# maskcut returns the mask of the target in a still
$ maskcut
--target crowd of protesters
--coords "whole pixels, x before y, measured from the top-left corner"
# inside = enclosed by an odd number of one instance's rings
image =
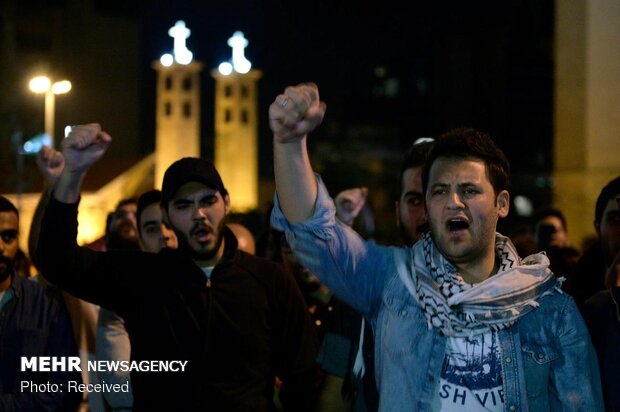
[[[33,220],[27,253],[19,249],[19,210],[5,197],[0,195],[0,411],[153,411],[157,410],[272,411],[433,411],[620,410],[620,247],[620,175],[602,188],[592,217],[597,238],[585,251],[571,243],[565,214],[550,205],[532,215],[530,235],[537,252],[522,257],[510,238],[497,232],[498,221],[508,215],[511,203],[509,162],[487,133],[463,127],[415,144],[407,151],[395,182],[395,216],[403,244],[385,247],[354,231],[353,221],[368,207],[368,188],[350,188],[332,199],[319,174],[314,173],[306,145],[311,133],[322,123],[326,108],[314,83],[289,87],[276,97],[268,110],[273,139],[276,191],[265,242],[229,217],[234,200],[211,160],[183,157],[168,167],[161,187],[121,201],[109,215],[103,239],[88,245],[77,245],[77,216],[82,182],[88,170],[104,155],[113,138],[98,124],[75,125],[59,151],[44,147],[36,159],[46,185]],[[88,373],[88,360],[115,362],[188,361],[183,372],[129,370]],[[24,367],[23,359],[79,358],[83,371]],[[69,382],[116,385],[111,391],[68,390]]]

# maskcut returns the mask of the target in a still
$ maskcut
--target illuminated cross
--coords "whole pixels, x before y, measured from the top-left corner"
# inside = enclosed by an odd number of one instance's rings
[[[251,68],[251,62],[245,58],[244,54],[244,50],[248,44],[248,40],[244,36],[243,32],[239,31],[235,31],[233,35],[228,41],[227,43],[232,49],[232,63],[235,71],[239,73],[247,73]]]
[[[177,21],[174,27],[170,28],[168,33],[174,40],[174,45],[173,52],[174,58],[178,63],[183,64],[189,64],[193,57],[193,55],[186,46],[186,40],[190,35],[191,31],[187,28],[184,21],[180,20],[181,21]]]

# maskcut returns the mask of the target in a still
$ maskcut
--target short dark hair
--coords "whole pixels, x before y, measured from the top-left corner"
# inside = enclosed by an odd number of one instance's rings
[[[160,207],[161,197],[161,190],[154,189],[143,193],[139,197],[137,203],[137,217],[136,215],[138,230],[141,236],[141,215],[144,210],[149,206],[156,203]]]
[[[137,205],[138,202],[137,202],[136,198],[132,197],[130,198],[121,199],[117,204],[115,208],[115,212],[119,210],[121,208],[126,205],[133,204]]]
[[[426,160],[426,158],[434,142],[434,140],[430,138],[424,138],[424,140],[420,142],[416,141],[407,151],[402,161],[398,177],[397,185],[394,194],[394,199],[399,200],[402,193],[404,174],[407,170],[423,166]]]
[[[599,226],[606,206],[609,201],[616,195],[620,194],[620,175],[610,181],[601,191],[597,199],[595,209],[595,223],[597,227]]]
[[[430,169],[436,158],[443,157],[465,159],[472,158],[480,160],[484,162],[486,167],[486,172],[496,194],[503,190],[508,190],[510,184],[509,180],[510,168],[509,163],[505,155],[495,144],[489,135],[480,131],[470,128],[457,128],[449,131],[440,136],[435,142],[429,152],[422,173],[423,189],[426,194],[428,186],[428,181]]]
[[[561,222],[564,230],[567,230],[567,222],[565,217],[563,213],[558,209],[550,207],[544,207],[533,214],[532,218],[532,222],[534,226],[540,221],[545,218],[550,216],[557,217]]]
[[[14,212],[19,218],[19,214],[18,210],[12,202],[7,198],[1,195],[0,196],[0,212]]]

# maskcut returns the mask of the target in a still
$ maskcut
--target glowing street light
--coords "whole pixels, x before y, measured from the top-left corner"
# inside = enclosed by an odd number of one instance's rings
[[[38,76],[31,79],[29,83],[29,87],[32,92],[39,94],[45,93],[45,103],[44,107],[45,115],[45,133],[48,135],[53,147],[54,137],[54,122],[55,100],[55,95],[68,93],[71,89],[72,86],[70,81],[64,80],[52,83],[52,82],[47,76]]]

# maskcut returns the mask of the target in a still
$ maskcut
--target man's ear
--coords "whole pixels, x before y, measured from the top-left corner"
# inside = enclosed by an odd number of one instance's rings
[[[498,213],[498,214],[500,218],[504,218],[508,216],[510,205],[510,195],[508,191],[507,190],[503,190],[497,195]]]
[[[230,212],[230,197],[228,193],[223,197],[223,198],[225,206],[225,213],[227,216]]]

